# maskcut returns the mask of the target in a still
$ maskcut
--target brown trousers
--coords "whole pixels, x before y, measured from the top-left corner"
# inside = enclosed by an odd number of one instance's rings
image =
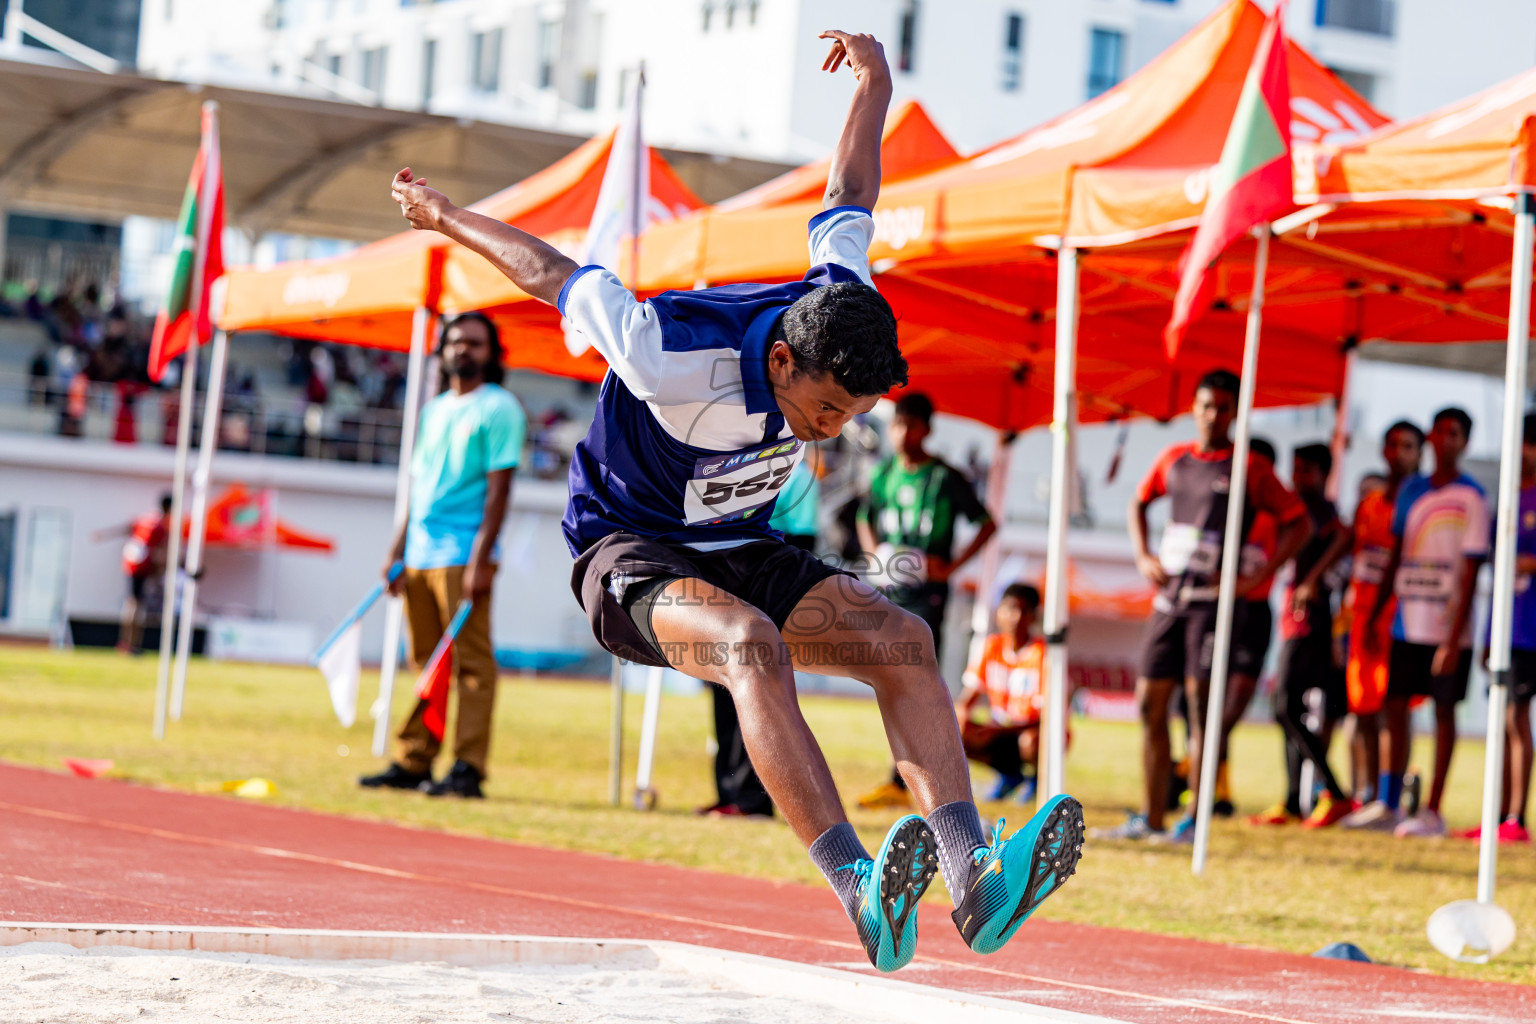
[[[490,635],[490,597],[475,603],[455,642],[457,710],[454,732],[454,758],[470,763],[485,779],[498,674]],[[405,569],[404,596],[411,660],[418,672],[422,670],[447,627],[462,597],[463,565],[433,569]],[[419,702],[396,736],[396,763],[413,772],[429,772],[441,745],[422,722],[422,709]]]

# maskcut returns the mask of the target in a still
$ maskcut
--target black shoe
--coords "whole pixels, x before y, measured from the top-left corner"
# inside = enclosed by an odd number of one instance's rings
[[[360,786],[366,788],[388,788],[408,790],[414,790],[431,781],[430,773],[412,772],[397,764],[392,763],[383,772],[373,775],[361,777],[358,781]]]
[[[1214,802],[1212,810],[1215,816],[1225,818],[1232,818],[1235,814],[1235,807],[1231,800],[1219,799]]]
[[[1179,811],[1182,806],[1182,796],[1188,789],[1188,783],[1186,777],[1175,771],[1170,773],[1170,777],[1165,810],[1170,811]]]
[[[429,797],[452,796],[463,798],[481,799],[484,795],[480,787],[481,777],[480,772],[467,762],[460,760],[455,762],[449,773],[439,782],[424,781],[420,788]]]

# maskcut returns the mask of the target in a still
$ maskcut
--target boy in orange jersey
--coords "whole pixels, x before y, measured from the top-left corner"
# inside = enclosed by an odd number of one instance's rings
[[[1396,500],[1403,482],[1419,474],[1425,435],[1419,427],[1404,420],[1390,426],[1384,436],[1382,453],[1387,469],[1384,488],[1362,495],[1356,511],[1354,525],[1355,536],[1351,580],[1342,605],[1349,623],[1349,639],[1346,666],[1347,697],[1360,757],[1359,778],[1366,783],[1376,783],[1382,770],[1379,755],[1382,710],[1388,686],[1392,623],[1395,617],[1395,601],[1392,597],[1377,622],[1378,641],[1374,646],[1364,643],[1363,629],[1382,587],[1395,542],[1392,523]],[[1394,822],[1384,805],[1358,791],[1355,799],[1363,801],[1361,810],[1341,821],[1344,828],[1381,827]],[[1380,797],[1379,785],[1369,796]]]
[[[1040,720],[1044,702],[1045,642],[1032,636],[1041,598],[1035,586],[1016,582],[1005,589],[995,615],[998,631],[988,636],[979,659],[968,667],[956,709],[961,725],[962,743],[967,757],[999,772],[999,779],[989,799],[1004,800],[1024,782],[1023,767],[1038,765]],[[972,720],[972,711],[984,696],[990,712],[986,723]]]

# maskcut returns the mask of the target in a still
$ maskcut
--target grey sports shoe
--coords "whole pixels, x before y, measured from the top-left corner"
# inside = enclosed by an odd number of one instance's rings
[[[1145,816],[1132,812],[1121,825],[1110,828],[1097,828],[1089,830],[1088,837],[1095,839],[1120,840],[1136,841],[1146,840],[1157,834],[1148,826]]]

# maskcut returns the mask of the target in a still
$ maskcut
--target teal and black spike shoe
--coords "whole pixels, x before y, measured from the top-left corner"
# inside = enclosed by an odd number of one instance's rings
[[[873,966],[883,972],[893,972],[909,964],[915,952],[917,925],[917,906],[937,872],[937,849],[935,837],[922,817],[908,814],[894,824],[873,860],[862,860],[847,867],[860,875],[862,889],[853,919],[860,939]]]
[[[1002,948],[1034,910],[1076,871],[1084,838],[1083,807],[1071,796],[1059,795],[1045,802],[1028,824],[1003,840],[1004,820],[998,820],[991,847],[977,851],[964,896],[951,916],[969,947],[976,953],[989,954]]]

